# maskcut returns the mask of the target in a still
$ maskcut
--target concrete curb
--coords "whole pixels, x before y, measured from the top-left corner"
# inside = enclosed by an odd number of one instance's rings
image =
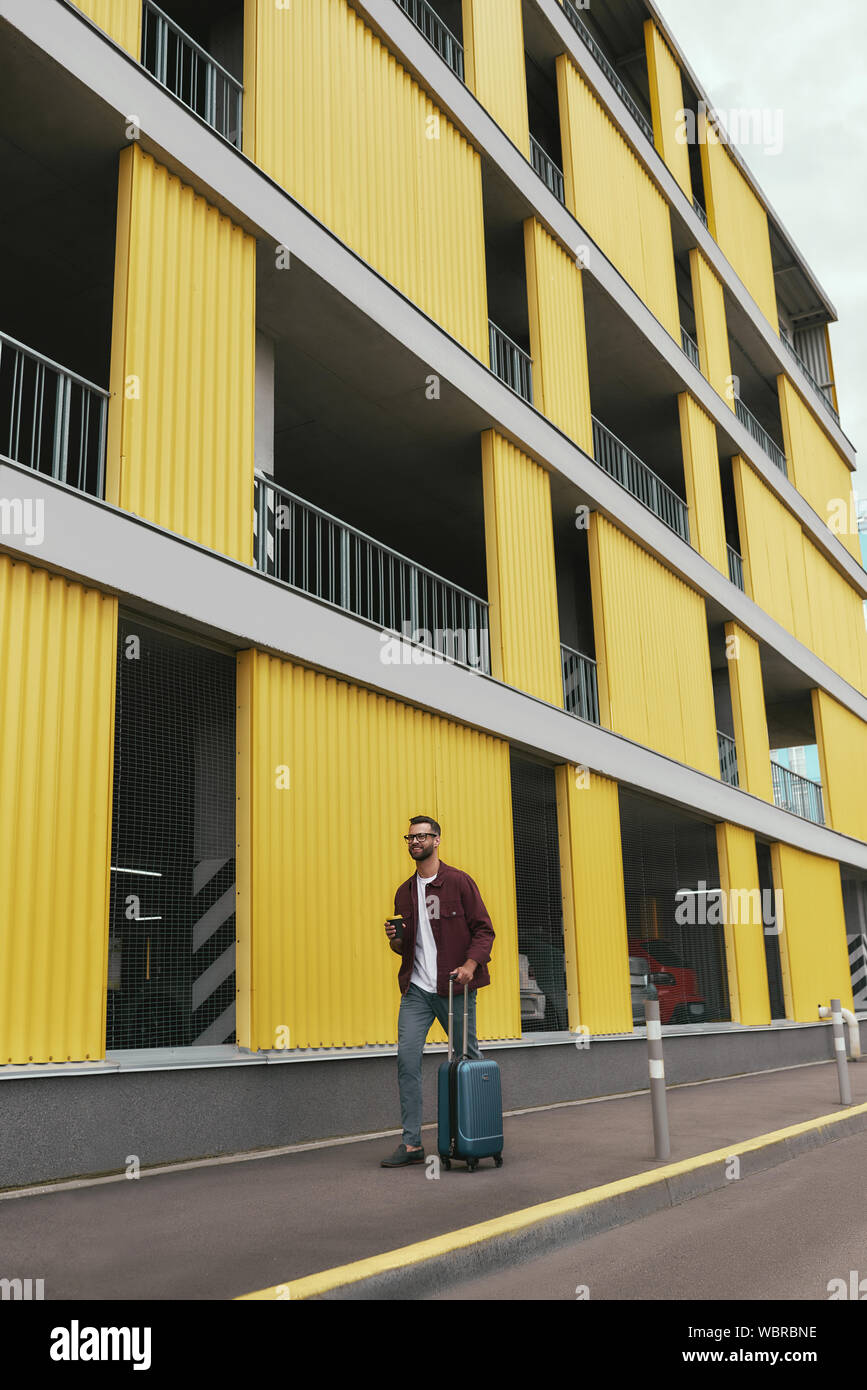
[[[867,1102],[720,1149],[522,1210],[360,1261],[242,1296],[241,1300],[407,1300],[427,1298],[455,1284],[536,1258],[566,1245],[726,1187],[732,1179],[727,1176],[728,1160],[739,1157],[741,1178],[772,1168],[828,1143],[867,1131]]]

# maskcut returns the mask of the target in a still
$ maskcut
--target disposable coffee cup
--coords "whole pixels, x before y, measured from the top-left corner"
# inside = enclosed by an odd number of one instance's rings
[[[392,940],[400,942],[404,942],[404,921],[403,917],[394,917],[386,919],[388,924],[395,926],[395,935]]]

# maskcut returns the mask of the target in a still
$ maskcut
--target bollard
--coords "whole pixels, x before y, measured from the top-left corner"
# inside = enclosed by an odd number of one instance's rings
[[[670,1143],[665,1082],[659,1004],[657,1000],[645,1002],[651,1101],[655,1155],[657,1160],[667,1160],[670,1156]]]
[[[837,999],[831,999],[831,1011],[833,1026],[834,1045],[840,1093],[840,1103],[847,1106],[852,1104],[852,1097],[846,1057],[846,1046],[843,1025],[841,1001]]]

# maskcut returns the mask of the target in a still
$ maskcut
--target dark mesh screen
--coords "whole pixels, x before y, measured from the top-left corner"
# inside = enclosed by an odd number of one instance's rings
[[[841,866],[841,880],[853,996],[855,1009],[862,1012],[867,1008],[867,879],[855,876]]]
[[[216,1044],[235,1041],[235,663],[232,658],[175,638],[132,619],[120,620],[116,696],[107,1025],[108,1049]],[[139,639],[137,659],[132,639]]]
[[[521,998],[522,1032],[557,1031],[569,1030],[563,932],[562,891],[560,876],[555,770],[514,756],[511,760],[511,776]]]
[[[759,880],[762,896],[764,924],[763,928],[771,1015],[772,1019],[784,1019],[786,1015],[782,975],[779,935],[775,932],[769,933],[766,928],[776,926],[775,898],[770,848],[757,840],[756,845]]]
[[[662,1024],[730,1020],[730,1014],[723,925],[706,922],[709,906],[719,902],[718,894],[705,893],[720,886],[714,827],[666,805],[620,789],[620,810],[629,955],[645,957],[658,992]],[[693,921],[684,924],[676,919],[677,908],[691,899]]]

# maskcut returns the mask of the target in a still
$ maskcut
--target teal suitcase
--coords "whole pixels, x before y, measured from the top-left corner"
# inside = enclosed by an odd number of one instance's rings
[[[449,981],[448,1060],[441,1065],[438,1074],[438,1150],[443,1166],[449,1170],[453,1158],[467,1163],[468,1171],[474,1171],[482,1158],[493,1157],[497,1168],[502,1166],[503,1126],[500,1072],[496,1063],[488,1060],[472,1060],[467,1057],[467,986],[464,989],[463,1036],[462,1056],[458,1057],[453,1049],[453,984],[451,976]]]

